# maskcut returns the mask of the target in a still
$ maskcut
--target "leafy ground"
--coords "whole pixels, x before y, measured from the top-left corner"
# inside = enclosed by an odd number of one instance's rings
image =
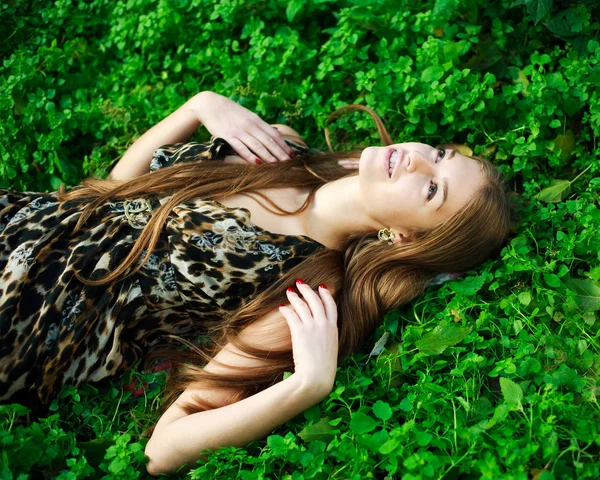
[[[192,471],[192,478],[366,478],[555,479],[600,478],[600,320],[600,208],[600,166],[597,142],[600,131],[600,9],[595,1],[543,0],[439,0],[435,1],[247,0],[139,0],[41,1],[5,0],[1,3],[0,84],[0,187],[44,192],[77,184],[88,175],[104,177],[131,141],[199,91],[212,90],[231,97],[273,123],[287,123],[297,128],[314,147],[325,149],[322,132],[328,113],[350,102],[370,105],[383,117],[396,141],[457,142],[495,161],[505,173],[520,209],[520,221],[502,254],[461,279],[433,288],[406,309],[389,312],[371,339],[339,368],[335,389],[327,399],[247,448],[222,449]],[[137,369],[120,379],[95,385],[65,386],[51,416],[24,428],[19,422],[25,412],[20,406],[0,406],[0,478],[146,478],[141,433],[156,407],[165,372],[143,373]],[[375,128],[365,114],[352,114],[334,124],[335,140],[344,147],[377,144]],[[369,357],[370,350],[389,331],[384,349]],[[194,140],[207,140],[206,131],[199,131]]]

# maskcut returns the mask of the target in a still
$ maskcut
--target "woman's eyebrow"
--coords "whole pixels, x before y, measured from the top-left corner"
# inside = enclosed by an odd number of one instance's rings
[[[441,203],[436,210],[436,211],[440,209],[445,202],[446,202],[448,194],[448,182],[447,177],[443,177],[443,199]],[[445,160],[449,160],[453,158],[455,154],[455,150],[450,150],[450,152]]]
[[[446,202],[448,194],[448,181],[447,177],[443,177],[443,198],[442,203],[437,207],[436,211],[440,209],[445,202]],[[452,154],[447,158],[450,159],[452,155]],[[454,153],[454,151],[451,152]]]

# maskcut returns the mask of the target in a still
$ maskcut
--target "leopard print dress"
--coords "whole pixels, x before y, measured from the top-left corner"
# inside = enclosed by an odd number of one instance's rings
[[[188,200],[173,209],[163,227],[160,238],[147,263],[135,274],[107,285],[89,287],[78,280],[73,271],[88,279],[102,278],[123,261],[153,211],[168,200],[169,196],[109,202],[96,210],[79,231],[72,232],[86,203],[78,199],[59,204],[55,193],[19,192],[0,188],[0,403],[23,403],[36,411],[44,410],[65,384],[77,385],[122,375],[167,334],[202,334],[202,322],[217,321],[221,313],[238,307],[323,245],[308,237],[274,234],[253,225],[248,209],[227,207],[213,200]],[[219,160],[235,152],[224,139],[214,138],[210,142],[164,145],[153,154],[150,172],[181,162]],[[298,156],[309,152],[305,147],[288,142]]]

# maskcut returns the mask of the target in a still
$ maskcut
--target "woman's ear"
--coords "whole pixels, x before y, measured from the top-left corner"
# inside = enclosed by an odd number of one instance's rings
[[[405,244],[410,243],[412,240],[412,234],[407,230],[401,230],[391,229],[391,230],[394,235],[392,241],[394,244],[398,243]]]

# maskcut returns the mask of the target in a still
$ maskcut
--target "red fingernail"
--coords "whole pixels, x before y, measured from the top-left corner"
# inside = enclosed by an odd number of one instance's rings
[[[167,369],[172,367],[172,363],[169,361],[164,363],[155,366],[155,367],[152,368],[152,372],[156,372]]]
[[[307,283],[302,280],[302,279],[298,279],[297,278],[296,283],[302,284],[303,285]]]
[[[124,390],[133,390],[136,388],[136,384],[135,379],[128,384],[121,387]]]
[[[295,288],[289,287],[288,287],[287,291],[291,293],[296,293],[294,289]]]
[[[327,290],[327,288],[324,284],[320,284],[319,287],[320,287]]]
[[[286,307],[286,305],[284,304],[279,304],[279,307]]]
[[[255,162],[255,163],[259,165],[263,163],[261,161],[260,159],[256,159]]]
[[[295,152],[293,151],[289,154],[291,158],[295,158]]]

